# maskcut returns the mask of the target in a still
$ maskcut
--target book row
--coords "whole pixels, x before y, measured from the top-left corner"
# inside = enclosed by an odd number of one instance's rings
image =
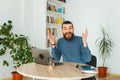
[[[57,17],[47,16],[46,22],[49,23],[58,24],[62,24],[62,23],[64,20],[64,18],[60,17],[55,18]]]
[[[65,13],[65,7],[61,6],[56,6],[52,4],[51,5],[48,1],[47,3],[47,10],[60,13]]]

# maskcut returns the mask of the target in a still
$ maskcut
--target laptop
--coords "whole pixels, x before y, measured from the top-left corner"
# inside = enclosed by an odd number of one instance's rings
[[[32,50],[33,56],[35,60],[35,63],[39,64],[48,65],[49,63],[50,53],[47,49],[43,49],[33,48]]]
[[[49,65],[49,59],[51,58],[50,53],[50,51],[46,49],[44,49],[32,48],[33,58],[34,56],[35,62],[35,63],[45,65]],[[55,66],[63,64],[63,63],[55,61]]]

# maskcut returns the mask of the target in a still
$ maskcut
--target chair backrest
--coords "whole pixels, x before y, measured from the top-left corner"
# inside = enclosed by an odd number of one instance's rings
[[[96,56],[92,55],[92,57],[91,61],[86,63],[87,64],[91,66],[96,67],[97,63],[97,59]]]

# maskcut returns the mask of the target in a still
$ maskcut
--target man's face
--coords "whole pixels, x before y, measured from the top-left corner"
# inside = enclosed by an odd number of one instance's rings
[[[73,24],[63,24],[62,32],[65,39],[67,40],[71,40],[73,38],[74,34],[74,29],[72,25]]]

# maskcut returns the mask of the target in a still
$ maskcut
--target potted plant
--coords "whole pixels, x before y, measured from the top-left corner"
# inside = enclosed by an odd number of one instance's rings
[[[98,75],[101,77],[106,77],[107,69],[106,65],[105,67],[106,59],[109,58],[111,54],[112,48],[114,44],[111,38],[110,37],[109,33],[107,32],[105,28],[104,29],[102,25],[100,29],[101,35],[96,41],[96,42],[98,49],[99,52],[101,57],[102,57],[103,62],[102,66],[98,67]]]
[[[32,48],[28,41],[28,37],[24,35],[18,34],[13,33],[12,31],[13,25],[12,26],[12,21],[9,20],[6,24],[5,22],[4,24],[0,26],[0,47],[1,45],[0,50],[0,56],[4,56],[5,54],[9,54],[13,60],[14,68],[17,69],[17,67],[18,67],[24,64],[28,63],[33,62],[32,49]],[[8,61],[4,60],[3,61],[3,65],[5,66],[9,66],[9,65]],[[19,78],[15,79],[14,78],[13,76],[13,80],[20,80]],[[17,73],[16,70],[15,72],[11,72],[13,73]]]

